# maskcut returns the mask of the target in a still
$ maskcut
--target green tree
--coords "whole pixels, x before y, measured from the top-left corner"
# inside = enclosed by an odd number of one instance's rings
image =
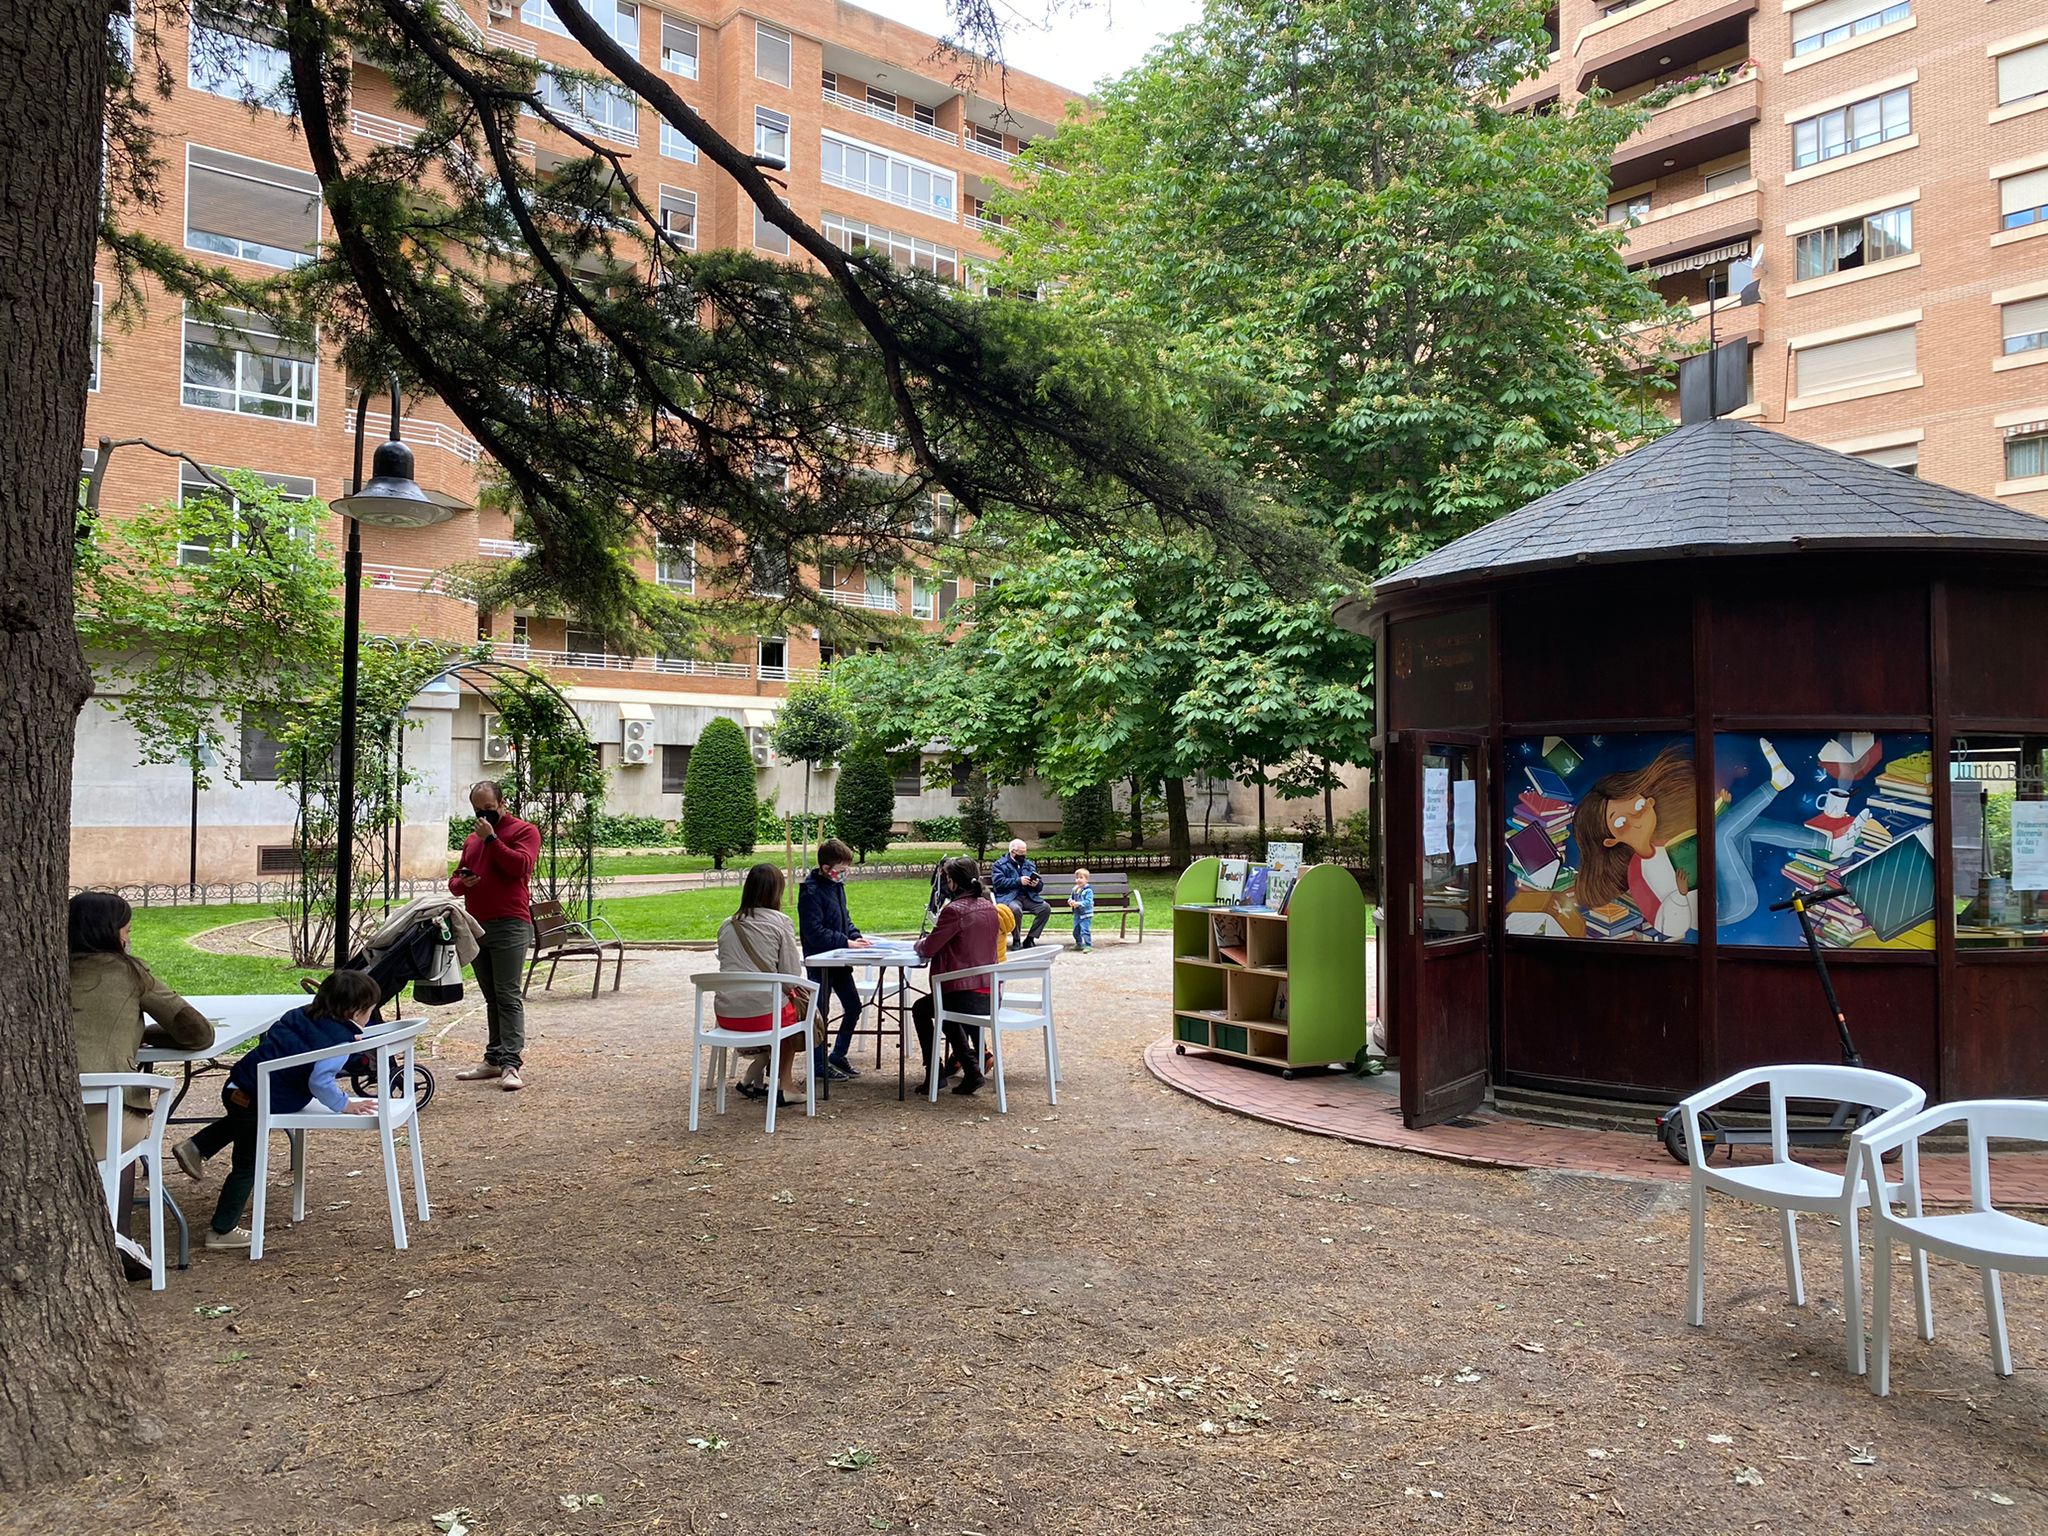
[[[1090,853],[1107,839],[1111,824],[1113,807],[1110,789],[1106,782],[1079,787],[1061,796],[1061,843],[1064,848]]]
[[[1101,94],[1100,108],[1032,148],[1028,187],[998,201],[1013,232],[1000,282],[1061,285],[1057,303],[1113,334],[1153,336],[1170,380],[1200,380],[1186,407],[1227,444],[1242,471],[1309,515],[1345,563],[1377,575],[1602,463],[1638,426],[1630,322],[1669,319],[1672,312],[1622,262],[1619,232],[1602,227],[1611,153],[1642,116],[1593,101],[1552,113],[1504,113],[1490,104],[1547,56],[1539,0],[1211,0],[1202,19]]]
[[[967,793],[960,803],[960,836],[965,845],[974,848],[977,858],[985,858],[989,848],[1006,829],[997,813],[997,789],[984,771],[977,767],[970,770],[967,781]]]
[[[852,725],[839,707],[833,689],[824,682],[800,681],[791,685],[771,731],[771,742],[781,757],[804,764],[804,790],[802,840],[806,859],[811,828],[809,806],[812,776],[817,767],[836,761],[852,739]]]
[[[754,764],[746,736],[737,723],[724,716],[716,716],[706,725],[690,757],[685,780],[685,800],[681,834],[688,852],[712,855],[715,869],[723,869],[728,856],[753,852],[757,831],[757,807]]]
[[[859,741],[843,762],[835,789],[834,816],[836,835],[853,847],[864,863],[868,853],[884,851],[890,843],[894,821],[894,777],[887,751],[880,740],[868,735]]]

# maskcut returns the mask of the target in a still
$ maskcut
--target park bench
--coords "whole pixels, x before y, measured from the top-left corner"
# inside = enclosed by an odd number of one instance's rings
[[[1130,918],[1135,915],[1139,924],[1138,941],[1143,942],[1145,914],[1141,895],[1133,886],[1129,873],[1106,872],[1091,876],[1090,885],[1095,895],[1095,917],[1098,923],[1108,915],[1119,915],[1119,938],[1127,937]],[[1057,890],[1049,888],[1052,877],[1048,876],[1048,887],[1044,897],[1056,914],[1069,911],[1071,882]]]
[[[530,988],[531,976],[544,959],[551,966],[543,989],[550,992],[555,971],[562,959],[594,961],[592,996],[598,996],[606,954],[614,955],[614,992],[621,989],[624,944],[613,925],[599,916],[592,921],[604,923],[611,937],[599,939],[591,926],[567,916],[560,901],[546,901],[533,904],[535,943],[522,988],[522,996]]]

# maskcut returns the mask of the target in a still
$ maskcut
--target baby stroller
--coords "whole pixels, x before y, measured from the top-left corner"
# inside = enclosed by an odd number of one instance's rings
[[[447,1005],[463,998],[460,964],[448,915],[444,912],[423,914],[395,940],[379,951],[361,950],[350,957],[349,968],[365,971],[379,986],[380,1002],[372,1023],[383,1023],[385,1006],[392,1004],[407,985],[412,986],[416,1002]],[[352,1089],[359,1098],[374,1094],[375,1053],[362,1051],[350,1057],[347,1066]],[[413,1088],[422,1112],[431,1102],[437,1084],[429,1066],[415,1058]],[[393,1088],[397,1090],[403,1063],[392,1060]],[[316,990],[316,984],[309,980],[302,983],[308,992]]]

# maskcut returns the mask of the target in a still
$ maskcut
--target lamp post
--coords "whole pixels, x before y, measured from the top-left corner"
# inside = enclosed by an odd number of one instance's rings
[[[423,490],[414,478],[414,454],[400,439],[400,395],[396,375],[390,377],[390,438],[374,452],[371,480],[363,482],[363,460],[369,388],[359,394],[355,428],[354,475],[351,492],[330,505],[348,521],[344,570],[344,627],[342,669],[339,779],[337,796],[335,970],[343,969],[349,961],[356,766],[356,699],[360,643],[362,559],[360,528],[365,523],[383,527],[418,528],[440,523],[472,505],[460,499]]]

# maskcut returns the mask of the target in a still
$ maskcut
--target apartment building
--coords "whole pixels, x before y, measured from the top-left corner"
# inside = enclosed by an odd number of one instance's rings
[[[975,80],[931,37],[836,0],[654,4],[584,0],[617,40],[673,77],[673,84],[727,139],[786,161],[787,198],[798,214],[847,249],[878,249],[896,261],[962,283],[992,251],[984,208],[1023,145],[1064,118],[1068,93],[1018,72]],[[365,528],[365,631],[489,642],[497,655],[543,667],[562,684],[602,746],[616,812],[678,816],[689,751],[712,716],[731,716],[752,732],[763,783],[789,809],[801,801],[800,770],[773,763],[764,734],[789,680],[815,674],[832,656],[815,629],[736,637],[722,660],[615,655],[571,622],[515,612],[479,613],[441,574],[453,565],[519,553],[508,518],[479,510],[425,531]],[[352,473],[354,402],[332,356],[281,341],[261,315],[202,325],[160,294],[136,329],[104,328],[87,415],[87,464],[98,440],[140,437],[218,467],[252,470],[301,497],[336,498]],[[170,36],[171,96],[155,107],[165,197],[137,217],[145,232],[255,277],[305,261],[325,234],[317,180],[286,116],[247,107],[248,87],[284,78],[284,58],[269,38],[221,35],[204,49]],[[274,782],[274,743],[255,720],[244,724],[239,785],[194,792],[187,769],[139,766],[133,736],[102,706],[80,720],[73,813],[73,882],[113,883],[250,881],[289,870],[293,798]],[[788,243],[689,142],[622,90],[571,90],[545,79],[552,105],[628,153],[643,192],[684,242],[789,254]],[[477,702],[449,691],[420,700],[417,752],[431,782],[409,807],[403,841],[414,873],[438,868],[451,794],[503,765],[503,746]],[[594,66],[542,0],[443,0],[475,42],[586,70]],[[833,602],[935,624],[973,586],[902,570],[828,569],[811,574]],[[403,427],[423,485],[473,501],[487,467],[477,444],[436,400],[410,401]],[[173,460],[130,446],[110,459],[101,500],[109,516],[193,493],[204,482]],[[412,131],[385,76],[367,65],[355,70],[347,129],[358,147],[407,142]],[[655,550],[646,574],[686,596],[697,589],[696,550]],[[928,792],[909,774],[898,784],[901,819],[952,813],[952,791]],[[521,148],[540,164],[572,152],[567,136],[533,117]],[[1042,793],[1012,792],[1004,811],[1020,825],[1051,825],[1059,813]],[[372,443],[382,439],[385,405],[372,404]]]
[[[1652,108],[1647,122],[1614,155],[1609,220],[1627,226],[1626,258],[1694,319],[1644,344],[1668,355],[1708,334],[1751,343],[1751,398],[1727,413],[2048,516],[2048,301],[2048,10],[2032,0],[1565,0],[1549,16],[1555,48],[1546,71],[1516,87],[1507,105],[1539,112],[1596,90]],[[1732,263],[1761,260],[1755,303],[1707,297],[1726,294]]]

